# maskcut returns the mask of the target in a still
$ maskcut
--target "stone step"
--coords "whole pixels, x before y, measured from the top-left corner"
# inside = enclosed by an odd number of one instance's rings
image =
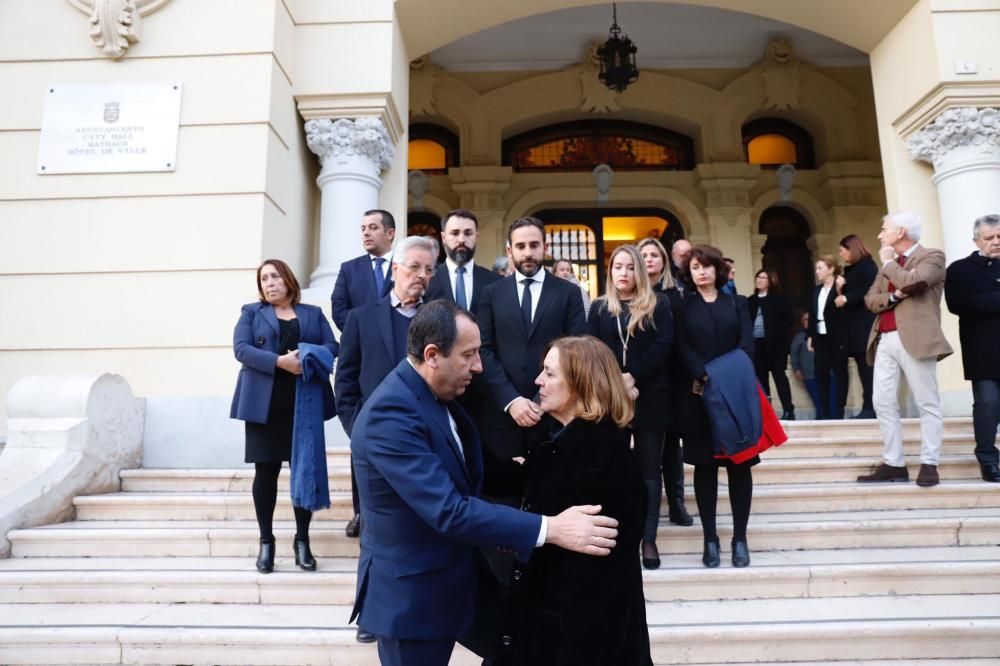
[[[829,549],[918,546],[993,545],[1000,543],[1000,508],[923,509],[874,511],[855,510],[838,512],[770,514],[755,511],[751,516],[748,537],[752,551],[800,549]],[[103,557],[208,556],[249,557],[257,555],[259,533],[253,521],[162,521],[79,521],[8,532],[13,557]],[[358,556],[358,541],[344,536],[344,521],[324,520],[314,525],[310,532],[312,550],[321,557]],[[657,542],[661,553],[699,555],[704,544],[699,526],[679,527],[661,520]],[[276,537],[289,543],[294,535],[294,522],[276,521],[274,531]],[[729,516],[719,515],[718,532],[725,551],[731,538]]]
[[[754,490],[753,509],[766,513],[786,513],[828,511],[983,507],[1000,507],[1000,488],[990,482],[968,481],[946,481],[935,487],[923,488],[911,483],[861,484],[856,482],[844,483],[805,483],[759,486]],[[125,492],[79,497],[74,499],[78,520],[226,520],[249,521],[255,520],[252,496],[246,492],[210,493],[164,493]],[[315,521],[347,520],[354,514],[349,492],[331,493],[331,508],[315,513]],[[283,493],[277,500],[276,518],[289,521],[293,517],[290,497]],[[720,514],[729,512],[726,487],[722,482],[718,509]],[[691,512],[696,509],[692,488],[688,488],[687,499]],[[662,501],[662,510],[666,510],[666,497]]]
[[[254,475],[253,469],[136,469],[121,471],[122,490],[140,492],[250,492]],[[871,457],[788,458],[788,457],[765,458],[765,463],[754,468],[754,482],[756,486],[773,484],[801,482],[806,479],[819,482],[854,481],[858,475],[867,473],[881,460],[881,456]],[[944,479],[980,479],[980,469],[973,453],[942,455],[938,470]],[[350,487],[350,470],[346,465],[329,467],[329,479],[331,491],[347,491]],[[279,478],[279,490],[288,492],[290,473],[286,467]],[[919,454],[915,453],[907,457],[908,466],[916,473],[919,468]],[[687,484],[692,483],[693,467],[688,465],[685,470]]]
[[[648,602],[647,615],[654,661],[659,664],[723,663],[839,660],[936,659],[990,659],[1000,657],[1000,616],[1000,595],[943,595],[691,602]],[[350,605],[330,605],[320,614],[314,605],[257,606],[233,604],[0,604],[0,664],[79,664],[82,654],[90,664],[378,664],[375,646],[355,644],[348,620]],[[459,648],[451,664],[478,664],[476,658]]]
[[[16,599],[18,603],[213,603],[283,605],[351,604],[355,595],[357,558],[319,558],[317,572],[301,572],[290,555],[278,558],[274,574],[256,573],[252,558],[196,557],[160,558],[14,558],[0,561],[0,599]],[[728,566],[708,570],[690,558],[666,557],[660,570],[643,572],[646,600],[668,602],[762,598],[813,598],[888,595],[961,594],[1000,594],[1000,566],[995,547],[987,546],[922,548],[754,552],[753,566],[739,571]]]
[[[782,421],[782,425],[789,437],[794,439],[803,436],[838,437],[864,435],[879,435],[878,421],[873,419],[867,420],[844,419],[846,420],[821,420]],[[973,429],[971,417],[949,417],[943,419],[944,435],[963,434],[972,437]],[[918,439],[920,431],[920,422],[918,418],[906,418],[902,420],[904,439]]]

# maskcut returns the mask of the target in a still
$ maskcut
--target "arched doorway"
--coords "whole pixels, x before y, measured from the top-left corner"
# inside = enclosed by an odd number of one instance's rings
[[[759,233],[768,237],[762,249],[762,267],[776,272],[785,292],[795,308],[806,309],[815,283],[813,275],[811,252],[806,244],[812,233],[804,216],[793,208],[785,206],[773,206],[762,213],[759,225]]]
[[[604,292],[605,269],[610,252],[622,245],[636,243],[650,236],[661,241],[668,250],[676,239],[684,238],[684,230],[677,216],[662,208],[624,208],[545,209],[533,214],[545,223],[549,248],[549,260],[567,259],[572,262],[579,278],[587,287],[592,297],[597,297]]]

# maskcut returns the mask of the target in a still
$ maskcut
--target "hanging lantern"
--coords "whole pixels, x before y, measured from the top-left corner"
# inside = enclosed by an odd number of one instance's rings
[[[609,39],[597,49],[597,54],[600,60],[600,67],[599,80],[610,89],[620,92],[624,91],[629,85],[637,80],[639,73],[636,64],[636,56],[637,48],[629,38],[621,35],[621,29],[617,23],[616,3],[613,3],[613,23],[609,32]]]

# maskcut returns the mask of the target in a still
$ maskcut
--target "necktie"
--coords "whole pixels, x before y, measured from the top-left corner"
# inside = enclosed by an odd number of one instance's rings
[[[526,278],[521,281],[524,287],[521,303],[521,307],[522,317],[526,330],[530,330],[532,318],[532,295],[530,289],[531,284],[534,280],[531,278]]]
[[[374,260],[374,268],[373,270],[377,294],[380,299],[383,294],[385,278],[382,268],[385,259],[381,257],[376,257]]]
[[[460,307],[467,310],[468,306],[465,287],[464,276],[466,269],[463,265],[456,268],[455,299],[456,304]]]

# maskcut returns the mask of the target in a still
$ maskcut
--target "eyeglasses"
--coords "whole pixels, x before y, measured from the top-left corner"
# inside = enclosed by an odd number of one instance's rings
[[[411,274],[418,274],[422,273],[428,277],[433,276],[435,272],[435,267],[428,265],[423,265],[416,263],[402,265]]]

